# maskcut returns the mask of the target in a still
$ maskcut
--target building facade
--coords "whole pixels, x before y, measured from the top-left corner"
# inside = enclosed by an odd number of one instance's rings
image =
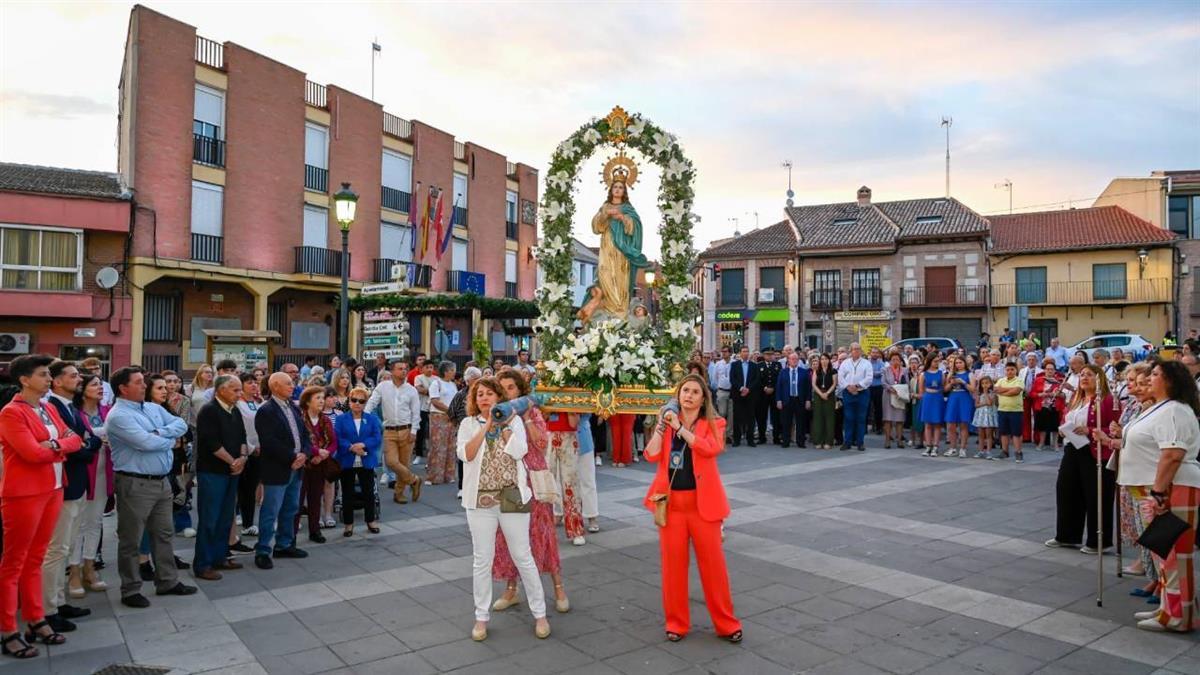
[[[130,356],[132,307],[129,284],[118,276],[130,227],[131,198],[116,174],[14,164],[0,164],[0,318],[0,363],[27,353],[46,353],[74,361],[96,356],[107,371],[109,365],[128,363]],[[97,281],[98,271],[108,268]]]
[[[899,339],[922,337],[951,337],[973,346],[985,324],[989,300],[987,254],[988,221],[955,199],[932,198],[872,203],[870,188],[859,188],[854,202],[788,207],[787,216],[797,232],[803,294],[799,306],[803,345],[825,351],[857,341],[868,347],[886,347]]]
[[[778,349],[786,344],[797,345],[800,333],[797,312],[800,291],[797,274],[796,237],[791,223],[785,220],[765,228],[754,230],[743,235],[720,241],[699,255],[700,265],[694,270],[692,290],[700,296],[702,312],[700,343],[702,349],[709,351],[727,346],[736,349],[743,345],[759,350],[769,347]]]
[[[1067,347],[1099,333],[1137,333],[1158,344],[1173,320],[1172,268],[1174,235],[1116,206],[991,216],[993,245],[991,250],[992,290],[991,333],[1000,334],[1006,326],[1023,333],[1033,330],[1044,343],[1056,336]]]
[[[337,343],[337,306],[342,262],[340,229],[332,213],[332,194],[347,182],[358,195],[356,219],[349,231],[348,262],[352,297],[366,284],[391,281],[392,264],[404,262],[409,286],[428,293],[478,292],[491,297],[532,298],[536,275],[530,248],[536,241],[537,174],[534,169],[425,123],[390,115],[377,103],[338,86],[309,82],[303,72],[233,43],[220,43],[198,36],[193,27],[137,5],[131,13],[120,85],[119,172],[135,199],[128,272],[133,284],[133,359],[152,367],[191,370],[205,360],[205,329],[276,331],[281,337],[272,345],[276,363],[332,354]],[[494,339],[502,324],[472,326],[469,318],[412,314],[411,348],[429,352],[435,329],[446,331],[450,356],[469,356],[472,335],[490,335],[492,343],[515,348],[516,340]],[[444,254],[431,233],[427,246],[412,245],[418,237],[409,214],[428,205],[432,189],[440,191],[449,224]],[[357,344],[357,317],[352,314],[351,345]]]
[[[1170,273],[1175,307],[1172,318],[1172,330],[1178,334],[1187,334],[1188,329],[1200,326],[1200,169],[1172,171],[1153,171],[1149,177],[1115,178],[1095,201],[1093,206],[1116,206],[1175,235],[1176,253]]]

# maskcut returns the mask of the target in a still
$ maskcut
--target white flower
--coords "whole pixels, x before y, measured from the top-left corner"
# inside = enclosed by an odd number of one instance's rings
[[[626,136],[629,138],[636,138],[642,135],[646,128],[646,122],[640,118],[637,118],[626,127]]]
[[[674,257],[678,257],[686,255],[690,252],[690,245],[684,240],[675,240],[668,242],[667,251],[669,256]]]
[[[580,150],[573,141],[567,140],[558,146],[556,151],[559,155],[568,160],[573,160]]]
[[[658,132],[655,136],[650,149],[653,155],[661,155],[669,153],[674,147],[674,142],[672,137],[664,132]]]
[[[560,171],[550,175],[547,179],[547,183],[558,189],[567,189],[571,183],[571,176],[564,170],[560,170]]]
[[[551,202],[547,204],[545,211],[545,219],[547,222],[551,222],[557,219],[565,212],[565,208],[563,204],[559,202]]]
[[[601,140],[602,136],[595,128],[589,128],[582,134],[582,140],[590,144],[596,144]]]
[[[678,319],[672,319],[669,323],[667,329],[667,333],[676,338],[685,338],[691,336],[693,332],[689,325],[685,322]]]
[[[665,172],[668,177],[675,178],[679,178],[692,167],[684,160],[673,158],[667,165],[665,168]]]
[[[544,281],[542,286],[538,290],[542,297],[551,302],[555,301],[566,295],[569,289],[567,285],[562,283],[548,281]]]
[[[678,305],[696,296],[687,287],[683,286],[672,285],[667,288],[666,297],[672,304]]]
[[[667,206],[662,212],[671,222],[682,223],[687,216],[688,210],[686,203],[680,201],[676,201]]]

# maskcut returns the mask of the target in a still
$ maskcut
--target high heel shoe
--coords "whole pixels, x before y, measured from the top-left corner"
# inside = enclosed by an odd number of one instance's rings
[[[60,633],[56,632],[44,618],[43,620],[35,624],[27,624],[27,629],[24,635],[26,641],[31,642],[40,642],[47,645],[60,645],[66,642],[66,637]],[[52,632],[43,635],[37,632],[44,627]]]
[[[0,654],[7,656],[12,656],[18,659],[29,659],[39,656],[39,650],[35,647],[28,644],[20,632],[15,632],[0,639]],[[18,646],[15,648],[10,648],[11,643]]]

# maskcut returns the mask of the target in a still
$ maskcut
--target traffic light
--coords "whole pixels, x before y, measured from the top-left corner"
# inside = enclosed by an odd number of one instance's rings
[[[719,281],[721,277],[721,268],[720,264],[714,264],[712,268],[712,277],[713,281]]]

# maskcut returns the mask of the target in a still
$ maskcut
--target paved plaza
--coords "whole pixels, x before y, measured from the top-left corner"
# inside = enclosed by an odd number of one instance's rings
[[[733,646],[713,636],[694,567],[692,574],[692,634],[680,644],[663,641],[656,532],[640,501],[652,475],[650,465],[599,469],[603,533],[589,536],[586,547],[561,546],[571,613],[550,615],[554,635],[539,642],[524,605],[493,616],[487,642],[471,642],[470,538],[452,487],[427,488],[419,503],[401,507],[385,503],[383,534],[342,539],[338,528],[323,546],[299,541],[311,554],[306,560],[277,560],[274,571],[248,569],[227,573],[221,582],[200,582],[197,596],[158,598],[145,611],[123,608],[114,589],[85,601],[94,610],[64,646],[46,648],[33,663],[0,659],[0,675],[83,674],[114,664],[154,665],[180,672],[248,675],[260,673],[500,674],[676,673],[947,673],[1200,673],[1200,638],[1135,631],[1130,616],[1148,605],[1127,595],[1138,579],[1117,580],[1107,559],[1105,607],[1096,608],[1095,557],[1041,545],[1053,532],[1056,453],[1026,452],[1026,463],[920,458],[914,450],[882,450],[873,436],[866,452],[732,448],[720,461],[732,508],[726,544],[737,613],[745,622],[745,641]],[[114,518],[108,518],[105,577],[116,589]],[[191,541],[180,538],[176,549],[189,560]]]

